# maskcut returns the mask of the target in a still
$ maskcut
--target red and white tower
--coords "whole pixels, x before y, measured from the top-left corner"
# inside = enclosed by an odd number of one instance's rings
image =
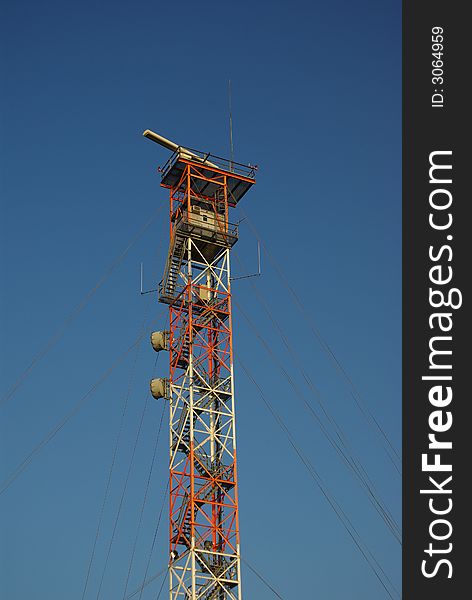
[[[170,190],[170,244],[164,275],[159,287],[159,301],[169,305],[169,329],[152,335],[154,350],[169,350],[169,378],[151,380],[151,391],[156,398],[167,397],[170,405],[170,599],[242,600],[241,581],[233,366],[230,251],[238,238],[238,227],[229,222],[229,212],[255,182],[255,169],[181,147],[148,130],[145,136],[174,152],[162,171],[162,186]]]

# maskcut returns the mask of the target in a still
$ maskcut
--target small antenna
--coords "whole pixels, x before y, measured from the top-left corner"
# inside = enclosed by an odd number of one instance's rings
[[[245,279],[249,278],[258,277],[262,275],[261,268],[261,258],[260,243],[258,240],[257,248],[258,248],[257,252],[258,256],[258,269],[257,273],[255,273],[247,275],[235,277],[230,277],[231,281]]]
[[[261,255],[260,246],[260,242],[258,239],[258,275],[261,275]]]
[[[233,133],[232,112],[232,94],[231,79],[228,82],[228,95],[229,117],[229,133],[230,155],[230,171],[233,171],[234,157]]]
[[[144,295],[150,293],[159,291],[159,288],[145,291],[143,289],[143,262],[141,262],[140,265],[140,295]]]

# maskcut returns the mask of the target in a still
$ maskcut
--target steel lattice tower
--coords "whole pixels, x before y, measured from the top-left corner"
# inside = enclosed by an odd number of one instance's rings
[[[153,333],[152,342],[155,350],[169,350],[169,378],[152,380],[151,389],[155,397],[168,397],[170,406],[170,599],[242,600],[239,538],[234,385],[233,375],[230,250],[238,238],[238,227],[229,223],[229,212],[255,182],[255,169],[176,146],[147,130],[145,136],[175,151],[162,170],[162,186],[170,190],[170,244],[164,275],[159,287],[159,301],[169,305],[169,327],[167,331]]]

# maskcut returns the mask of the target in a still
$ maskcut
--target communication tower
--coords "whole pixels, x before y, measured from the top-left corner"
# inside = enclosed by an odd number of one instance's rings
[[[169,378],[151,380],[151,392],[155,398],[168,398],[170,407],[170,534],[169,588],[171,600],[242,600],[241,581],[233,367],[230,250],[238,239],[238,226],[229,222],[229,213],[255,182],[255,168],[182,147],[147,129],[143,135],[172,151],[172,155],[161,171],[161,185],[170,191],[170,244],[163,278],[159,285],[159,301],[169,306],[169,326],[167,330],[153,333],[150,340],[156,351],[167,350],[169,354]]]

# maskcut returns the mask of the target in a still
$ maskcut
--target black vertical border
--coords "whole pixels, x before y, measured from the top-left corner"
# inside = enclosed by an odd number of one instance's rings
[[[469,147],[471,124],[466,87],[470,89],[472,24],[465,15],[468,3],[431,0],[403,0],[403,600],[452,600],[467,597],[469,572],[472,577],[471,553],[469,538],[472,504],[468,483],[471,466],[472,421],[470,417],[472,364],[469,338],[472,334],[470,314],[470,279],[472,275],[472,196],[469,188],[472,184],[472,159]],[[448,541],[453,544],[451,553],[436,557],[447,557],[453,566],[452,579],[447,578],[448,569],[442,566],[435,577],[428,579],[421,572],[421,562],[428,558],[430,567],[435,563],[424,551],[430,543],[429,526],[434,517],[428,508],[428,497],[420,494],[420,490],[428,486],[428,475],[421,471],[421,454],[428,451],[428,416],[434,408],[428,403],[428,393],[431,383],[422,381],[421,376],[427,374],[429,359],[428,343],[432,333],[427,319],[433,310],[429,305],[429,270],[432,264],[428,256],[429,245],[437,248],[446,243],[446,233],[432,230],[429,225],[429,195],[432,189],[428,176],[430,153],[436,150],[452,150],[453,225],[448,233],[453,234],[452,249],[453,286],[463,291],[463,306],[453,311],[452,374],[453,401],[450,406],[453,416],[452,428],[445,436],[452,440],[454,446],[447,456],[452,460],[452,491],[453,509],[448,516],[454,531]],[[432,30],[434,26],[444,27],[444,108],[432,108]]]

